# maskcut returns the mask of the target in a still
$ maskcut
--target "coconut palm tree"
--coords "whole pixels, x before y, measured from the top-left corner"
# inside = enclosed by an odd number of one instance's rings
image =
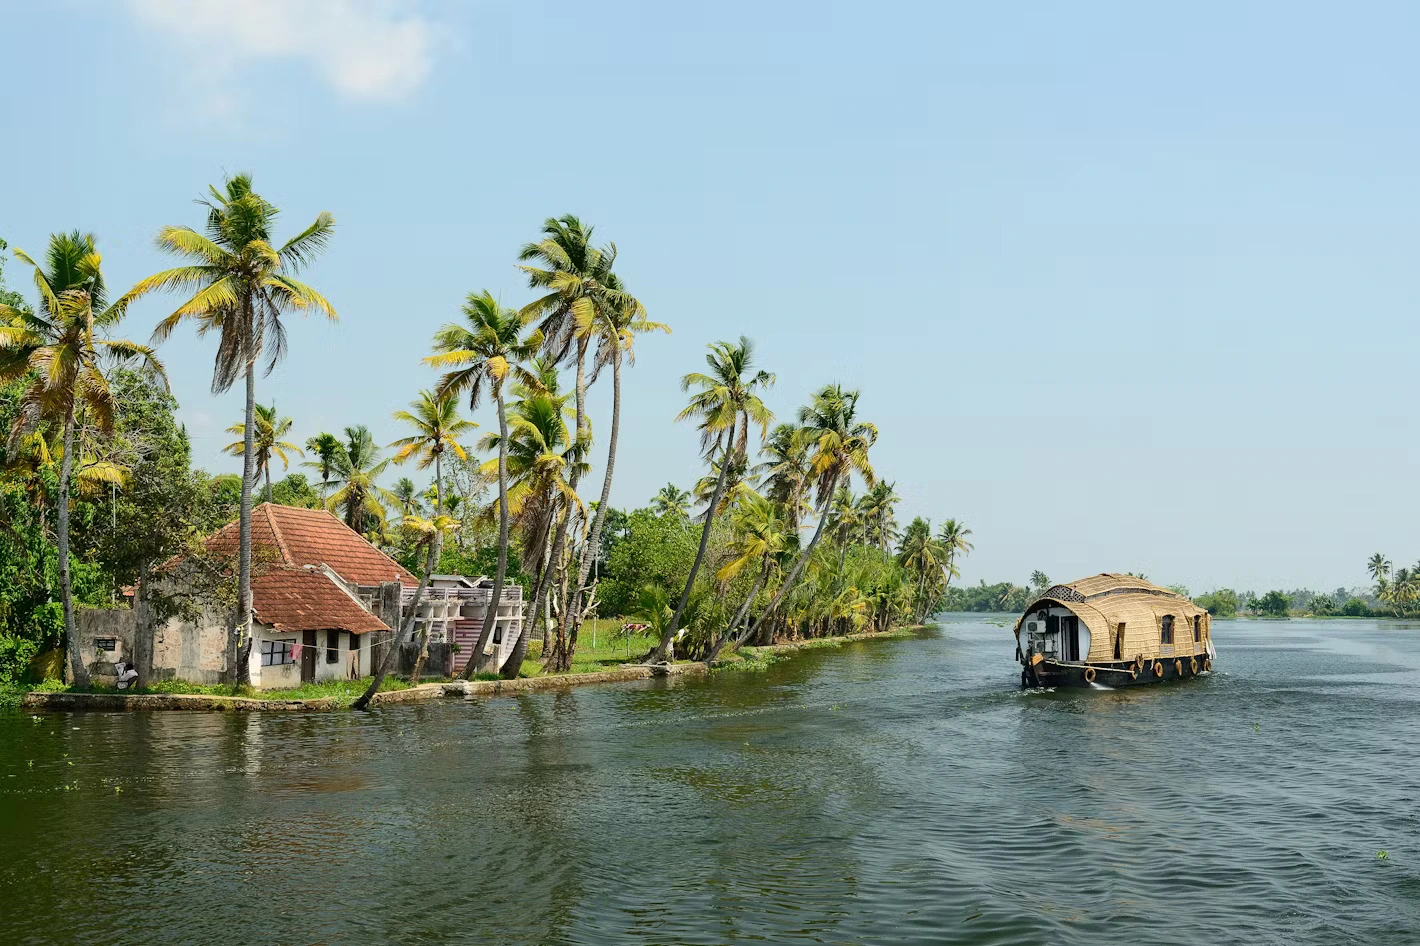
[[[669,645],[677,630],[707,548],[712,528],[731,468],[747,450],[748,426],[752,423],[761,428],[761,436],[766,436],[774,416],[759,395],[775,383],[774,375],[762,369],[754,370],[754,346],[750,339],[742,335],[737,343],[720,341],[710,345],[706,358],[709,373],[691,372],[682,378],[682,390],[697,389],[676,420],[698,420],[703,457],[711,463],[719,453],[721,466],[716,488],[707,508],[697,553],[669,625],[650,658],[651,662],[666,662]],[[737,444],[737,428],[742,431]]]
[[[932,536],[930,520],[917,516],[904,531],[898,552],[898,561],[907,572],[917,577],[913,622],[920,622],[929,606],[927,600],[928,583],[945,562],[945,548]]]
[[[271,501],[272,495],[270,465],[273,454],[281,460],[284,470],[289,468],[289,453],[303,455],[302,449],[297,445],[280,439],[289,434],[293,422],[290,417],[278,418],[274,402],[270,407],[256,405],[254,414],[256,427],[253,443],[255,474],[265,479],[265,501]],[[224,452],[233,456],[244,456],[246,442],[245,424],[239,422],[226,429],[240,439],[224,448]]]
[[[750,491],[735,508],[732,517],[734,539],[730,547],[731,558],[718,570],[716,577],[723,582],[732,581],[744,568],[758,564],[756,580],[742,605],[722,634],[713,644],[706,658],[707,663],[712,662],[731,640],[737,647],[745,637],[736,633],[741,624],[746,622],[750,608],[771,575],[776,562],[786,546],[789,535],[779,504]]]
[[[420,391],[419,397],[410,404],[411,411],[395,411],[393,418],[413,428],[415,433],[390,444],[390,448],[398,448],[392,459],[398,465],[413,459],[417,461],[417,468],[423,470],[433,466],[435,470],[435,512],[445,512],[443,491],[442,460],[444,454],[449,453],[460,460],[467,460],[467,454],[458,439],[477,429],[478,425],[459,416],[457,403],[458,393],[448,390],[432,392]]]
[[[75,624],[69,556],[69,501],[71,478],[79,451],[75,436],[78,417],[83,413],[103,437],[112,434],[117,406],[100,365],[104,358],[141,360],[146,371],[167,383],[163,368],[150,348],[130,341],[101,337],[117,327],[127,310],[120,303],[109,304],[94,236],[77,232],[51,235],[43,266],[19,249],[14,255],[32,267],[40,305],[33,311],[0,304],[0,382],[30,376],[11,436],[12,443],[47,422],[57,422],[62,429],[61,458],[57,496],[58,569],[67,651],[74,684],[88,685],[88,673],[81,660]]]
[[[409,477],[403,477],[396,481],[391,493],[401,509],[401,518],[416,515],[420,510],[420,499],[418,487]],[[437,499],[434,503],[434,509],[438,509]]]
[[[579,447],[568,428],[566,402],[572,395],[559,394],[555,388],[555,377],[543,373],[536,386],[519,385],[514,389],[519,398],[507,413],[508,438],[490,433],[480,442],[480,448],[504,450],[509,514],[517,522],[522,538],[522,561],[535,564],[535,581],[529,613],[535,622],[551,589],[554,573],[560,565],[563,550],[552,535],[555,526],[559,537],[566,535],[566,522],[581,511],[581,503],[570,484],[573,471],[581,464]],[[505,678],[515,678],[525,657],[532,622],[526,622],[501,672]]]
[[[1037,569],[1032,572],[1029,581],[1029,588],[1037,594],[1045,592],[1051,585],[1050,579],[1044,572]]]
[[[649,320],[639,302],[628,298],[619,306],[608,304],[595,306],[591,329],[596,341],[595,364],[591,380],[593,384],[602,370],[609,366],[612,372],[613,388],[612,412],[606,465],[600,498],[595,508],[588,537],[582,545],[576,582],[572,586],[570,602],[562,610],[559,635],[567,640],[565,662],[569,665],[576,648],[582,608],[582,596],[592,564],[600,547],[601,535],[609,505],[619,434],[622,397],[621,372],[623,363],[635,366],[635,337],[655,331],[671,333],[667,325]]]
[[[859,515],[864,527],[866,540],[886,553],[891,543],[896,537],[895,509],[901,499],[895,491],[895,483],[880,481],[860,497]]]
[[[1367,567],[1368,571],[1375,582],[1379,584],[1390,575],[1391,569],[1391,564],[1382,553],[1376,553],[1368,560]]]
[[[397,498],[390,491],[379,486],[376,481],[389,465],[389,459],[381,459],[371,433],[364,424],[344,428],[347,439],[335,461],[332,482],[338,488],[327,500],[327,508],[333,512],[340,510],[347,526],[362,534],[383,523],[387,517],[386,503],[398,503]]]
[[[798,428],[789,423],[782,423],[774,427],[761,449],[761,454],[766,459],[756,466],[753,472],[766,496],[779,504],[792,531],[797,532],[801,524],[803,515],[811,510],[805,500],[808,477],[808,442],[798,434]]]
[[[834,535],[839,551],[839,564],[841,572],[848,545],[854,541],[863,526],[858,501],[846,485],[837,489],[830,503],[828,514],[830,518],[829,526]]]
[[[434,336],[435,353],[424,360],[432,366],[449,369],[436,388],[440,397],[456,398],[467,393],[470,411],[476,409],[486,390],[493,399],[498,419],[497,450],[499,541],[494,583],[477,642],[465,670],[465,678],[471,678],[495,623],[506,574],[510,516],[508,472],[509,430],[503,384],[511,376],[535,387],[540,383],[522,364],[533,358],[544,340],[540,331],[526,332],[529,316],[502,306],[488,290],[469,294],[463,307],[464,323],[447,323]]]
[[[593,340],[598,334],[598,322],[610,317],[609,313],[626,312],[626,318],[645,320],[644,306],[627,292],[612,269],[617,253],[615,244],[597,248],[592,242],[593,229],[571,214],[545,220],[541,240],[524,245],[519,254],[520,267],[527,275],[530,287],[545,293],[523,308],[524,316],[539,318],[546,351],[558,362],[572,355],[575,366],[576,433],[580,451],[585,454],[590,448],[590,434],[586,411],[586,360]],[[572,609],[564,607],[559,623],[556,650],[546,660],[550,669],[568,669],[571,659],[567,631]],[[566,538],[564,527],[560,524],[554,546],[560,549]],[[574,473],[571,485],[576,490],[578,474]]]
[[[151,292],[172,290],[192,293],[191,297],[157,325],[153,341],[162,342],[184,321],[196,322],[198,336],[217,333],[218,345],[211,388],[215,395],[227,391],[239,377],[245,379],[243,476],[239,520],[238,606],[228,645],[228,668],[235,668],[235,683],[248,686],[251,607],[251,532],[252,490],[255,484],[255,375],[258,362],[265,360],[267,374],[285,354],[286,334],[282,318],[289,313],[315,311],[335,321],[335,308],[315,289],[297,279],[295,275],[325,249],[334,230],[334,218],[326,212],[278,248],[273,232],[278,209],[254,192],[250,175],[240,174],[227,180],[222,191],[210,186],[204,233],[188,227],[164,227],[157,237],[158,247],[186,260],[186,264],[154,274],[139,282],[118,302],[122,305]]]
[[[806,441],[809,452],[808,472],[815,492],[818,511],[818,523],[809,544],[802,551],[774,597],[759,618],[758,625],[770,618],[798,579],[824,532],[829,519],[828,504],[840,484],[847,485],[856,473],[870,489],[877,481],[868,454],[878,435],[876,425],[858,419],[857,408],[860,393],[855,390],[844,390],[838,383],[826,386],[814,395],[810,404],[799,410],[799,435]]]
[[[352,709],[361,710],[367,708],[374,695],[378,692],[393,663],[395,656],[411,633],[421,602],[437,564],[439,547],[443,536],[459,527],[457,521],[446,515],[437,515],[431,518],[409,516],[400,526],[413,538],[416,548],[426,550],[424,567],[411,604],[398,634],[384,653],[366,690],[352,705]],[[427,631],[425,631],[425,642],[415,666],[413,676],[416,683],[427,649]]]
[[[673,515],[679,518],[688,518],[690,505],[691,494],[678,488],[672,483],[667,483],[652,500],[652,509],[659,516]]]
[[[974,546],[967,538],[973,533],[963,522],[953,518],[944,521],[938,532],[937,539],[944,552],[945,560],[943,564],[945,583],[949,586],[951,578],[960,576],[956,565],[957,559],[970,553]]]
[[[341,448],[340,440],[326,431],[307,439],[305,449],[314,456],[314,460],[306,461],[301,465],[317,470],[321,477],[321,498],[324,500],[329,489],[330,480],[334,470],[335,459]]]

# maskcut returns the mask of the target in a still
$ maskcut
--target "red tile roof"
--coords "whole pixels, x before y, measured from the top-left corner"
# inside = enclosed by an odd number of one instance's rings
[[[358,634],[378,630],[389,630],[388,626],[368,610],[332,577],[319,568],[296,567],[271,565],[255,568],[252,580],[253,603],[256,619],[281,631],[290,632],[333,629],[351,631]]]
[[[252,516],[253,561],[292,566],[326,565],[348,582],[361,585],[373,585],[389,581],[399,581],[408,585],[417,584],[417,578],[327,511],[263,503],[254,508]],[[207,547],[214,552],[235,554],[239,536],[239,524],[233,521],[206,540]]]

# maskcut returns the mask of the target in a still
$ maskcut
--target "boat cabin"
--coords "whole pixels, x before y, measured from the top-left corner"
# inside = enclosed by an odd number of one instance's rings
[[[1186,596],[1134,576],[1106,573],[1051,587],[1028,606],[1013,627],[1025,682],[1047,683],[1091,682],[1103,674],[1102,683],[1146,682],[1198,673],[1211,660],[1210,615]]]

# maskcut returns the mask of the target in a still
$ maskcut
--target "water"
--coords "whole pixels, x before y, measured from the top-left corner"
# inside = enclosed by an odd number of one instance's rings
[[[1022,694],[1003,618],[961,615],[916,640],[871,642],[797,657],[761,674],[718,674],[708,680],[615,685],[478,702],[444,702],[365,715],[54,714],[0,715],[0,943],[790,943],[1416,943],[1420,928],[1420,628],[1358,621],[1217,622],[1218,673],[1176,686]]]

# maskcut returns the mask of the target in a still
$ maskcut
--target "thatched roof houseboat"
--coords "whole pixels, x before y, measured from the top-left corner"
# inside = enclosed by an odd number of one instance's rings
[[[1026,608],[1014,627],[1023,686],[1143,684],[1193,676],[1210,669],[1214,651],[1210,640],[1210,614],[1181,594],[1129,575],[1106,573],[1050,587]]]

